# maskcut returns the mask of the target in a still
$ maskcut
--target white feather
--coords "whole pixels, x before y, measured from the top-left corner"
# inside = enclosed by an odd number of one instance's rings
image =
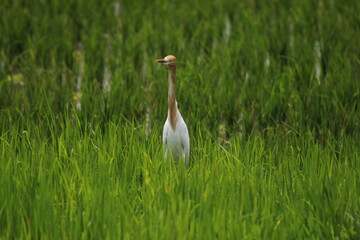
[[[168,117],[165,123],[163,131],[163,141],[165,152],[165,158],[169,158],[171,153],[174,160],[177,161],[182,158],[187,166],[188,162],[190,149],[190,143],[188,131],[187,126],[181,115],[177,109],[177,113],[178,119],[176,125],[175,132],[172,128]]]

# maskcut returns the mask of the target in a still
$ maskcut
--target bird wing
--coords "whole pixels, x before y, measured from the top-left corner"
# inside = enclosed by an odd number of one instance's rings
[[[188,130],[185,122],[184,121],[184,126],[180,136],[181,136],[181,145],[183,149],[185,157],[185,161],[187,162],[189,157],[190,147],[190,142]]]

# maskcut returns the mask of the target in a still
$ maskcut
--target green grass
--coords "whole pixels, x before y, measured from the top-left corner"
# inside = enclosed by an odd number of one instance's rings
[[[262,3],[251,1],[128,1],[71,0],[66,2],[60,1],[4,0],[0,7],[0,239],[272,239],[360,239],[360,233],[360,116],[360,62],[359,1],[269,1]],[[190,166],[177,166],[163,158],[161,133],[167,110],[167,72],[153,61],[172,53],[178,58],[177,98],[181,112],[189,128],[191,143]],[[107,92],[103,82],[110,78],[111,89]],[[318,44],[321,56],[316,57]]]

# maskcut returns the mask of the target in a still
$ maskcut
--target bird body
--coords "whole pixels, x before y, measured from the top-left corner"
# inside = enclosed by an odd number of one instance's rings
[[[181,115],[179,111],[177,111],[178,117],[175,130],[172,127],[168,117],[164,125],[163,134],[163,142],[165,149],[165,158],[169,158],[171,153],[174,160],[178,161],[181,157],[185,162],[187,164],[189,156],[189,146],[190,148],[187,126]]]
[[[188,163],[190,148],[190,143],[188,131],[187,126],[178,109],[176,99],[175,93],[176,71],[176,58],[172,54],[162,59],[156,61],[165,65],[168,69],[168,115],[166,121],[164,125],[163,134],[163,143],[165,150],[165,158],[169,158],[171,154],[173,158],[177,163],[181,157],[186,164]]]

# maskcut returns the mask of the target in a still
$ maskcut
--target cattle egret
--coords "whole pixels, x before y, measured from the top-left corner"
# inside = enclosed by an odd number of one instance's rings
[[[176,58],[170,54],[163,59],[156,60],[157,63],[162,63],[168,70],[168,113],[166,121],[164,125],[163,134],[163,143],[165,151],[165,158],[169,158],[171,154],[176,163],[182,158],[186,165],[188,164],[189,155],[190,147],[190,143],[188,131],[187,126],[180,113],[177,107],[177,103],[175,94],[176,72]]]

